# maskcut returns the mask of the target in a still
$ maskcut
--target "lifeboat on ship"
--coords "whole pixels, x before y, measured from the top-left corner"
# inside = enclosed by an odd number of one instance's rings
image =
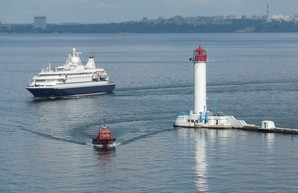
[[[100,78],[100,74],[98,72],[94,72],[92,75],[92,81],[98,81]]]
[[[99,131],[97,137],[92,139],[92,144],[93,142],[94,147],[105,150],[113,149],[115,148],[115,144],[116,138],[114,138],[113,139],[112,134],[109,128],[105,126],[103,126]]]

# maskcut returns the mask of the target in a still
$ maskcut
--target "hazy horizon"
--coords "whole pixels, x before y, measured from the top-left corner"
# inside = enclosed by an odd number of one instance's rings
[[[149,19],[155,19],[159,17],[169,18],[179,14],[184,17],[221,15],[225,16],[230,15],[235,15],[239,16],[244,15],[250,16],[255,15],[267,15],[267,4],[269,4],[269,15],[288,15],[290,16],[298,14],[298,0],[287,0],[286,4],[284,0],[222,0],[219,2],[216,0],[133,0],[26,0],[0,0],[1,4],[0,11],[0,22],[5,23],[33,23],[34,16],[47,16],[47,23],[65,23],[69,22],[84,23],[101,23],[120,22],[134,20],[139,20],[146,16]]]

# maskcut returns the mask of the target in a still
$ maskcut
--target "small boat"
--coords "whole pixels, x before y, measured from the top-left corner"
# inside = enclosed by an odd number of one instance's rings
[[[109,128],[104,125],[105,126],[101,127],[98,133],[98,135],[97,137],[92,139],[92,143],[93,143],[95,148],[98,148],[104,150],[114,149],[115,148],[115,144],[116,138],[113,138],[112,135],[111,130],[110,132]]]

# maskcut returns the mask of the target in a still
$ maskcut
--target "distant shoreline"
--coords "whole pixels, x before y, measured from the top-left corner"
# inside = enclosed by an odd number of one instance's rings
[[[140,21],[136,22],[109,23],[105,24],[47,24],[45,29],[38,28],[34,28],[32,24],[0,24],[0,33],[279,33],[298,32],[298,22],[276,21],[268,22],[264,20],[253,20],[242,19],[238,20],[231,20],[222,22],[214,23],[201,23],[197,24],[166,22],[144,22]]]

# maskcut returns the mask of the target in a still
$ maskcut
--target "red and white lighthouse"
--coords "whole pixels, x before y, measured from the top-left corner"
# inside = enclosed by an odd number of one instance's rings
[[[206,67],[207,55],[206,50],[200,46],[195,50],[193,52],[193,57],[189,59],[194,63],[194,111],[190,110],[189,115],[184,112],[179,113],[175,120],[174,125],[176,127],[201,128],[199,127],[210,128],[241,128],[248,124],[245,121],[236,119],[232,116],[217,115],[213,114],[207,110],[206,95]]]
[[[206,97],[206,65],[207,57],[206,50],[205,50],[199,46],[193,53],[193,58],[191,58],[194,64],[194,114],[199,114],[203,115],[207,112]]]

